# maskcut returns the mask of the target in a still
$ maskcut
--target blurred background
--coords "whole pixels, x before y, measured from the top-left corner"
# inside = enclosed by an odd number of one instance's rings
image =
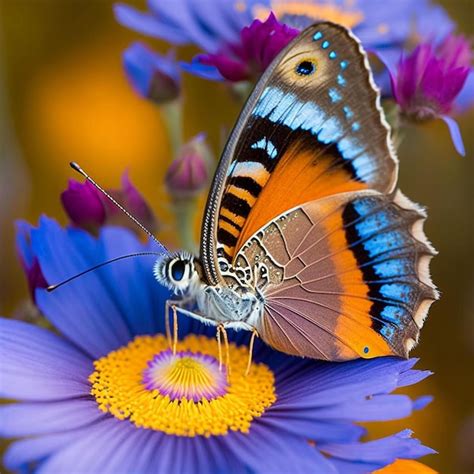
[[[172,158],[159,109],[136,95],[128,84],[122,69],[121,53],[138,35],[116,24],[112,12],[113,1],[106,0],[0,0],[0,314],[12,316],[21,312],[28,297],[27,287],[16,254],[14,240],[14,219],[23,218],[34,223],[43,212],[65,222],[58,195],[66,188],[68,178],[77,178],[68,166],[69,161],[77,161],[105,187],[118,187],[123,170],[128,168],[132,180],[153,207],[162,224],[164,241],[170,237],[170,211],[163,185],[163,175]],[[411,354],[421,358],[420,367],[432,370],[436,374],[408,391],[411,395],[434,394],[435,400],[426,409],[407,420],[370,426],[372,434],[383,435],[408,426],[426,444],[440,452],[425,459],[427,464],[444,473],[472,472],[474,468],[474,405],[473,401],[474,323],[473,225],[474,169],[474,115],[472,111],[458,119],[468,152],[464,160],[455,153],[446,127],[442,122],[411,129],[398,152],[401,163],[400,186],[410,198],[428,207],[429,213],[426,231],[440,254],[432,263],[433,278],[444,296],[433,307],[423,330],[421,345]],[[185,139],[205,130],[216,156],[220,153],[222,138],[232,125],[240,109],[223,86],[185,75]],[[474,26],[473,0],[440,1],[465,34],[472,35]],[[159,51],[167,51],[163,43],[145,40]],[[129,4],[142,8],[145,2],[128,0]],[[183,52],[192,56],[193,49]]]

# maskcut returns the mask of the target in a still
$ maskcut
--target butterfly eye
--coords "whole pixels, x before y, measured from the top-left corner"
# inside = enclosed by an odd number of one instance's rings
[[[171,268],[170,269],[172,278],[176,281],[181,281],[183,278],[185,271],[185,262],[181,260],[176,260],[171,264]]]
[[[302,60],[296,67],[296,73],[303,76],[307,76],[313,74],[316,68],[315,63],[309,60]]]

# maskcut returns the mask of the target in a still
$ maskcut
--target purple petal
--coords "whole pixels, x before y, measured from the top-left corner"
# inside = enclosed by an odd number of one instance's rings
[[[465,149],[461,133],[458,125],[456,121],[452,118],[446,115],[440,117],[446,124],[448,126],[452,141],[456,150],[461,156],[465,156]]]
[[[5,453],[3,461],[6,468],[12,470],[16,470],[28,464],[44,459],[48,456],[80,438],[84,436],[90,431],[91,427],[87,426],[81,429],[33,438],[28,438],[14,442],[10,445]]]
[[[48,400],[57,400],[88,395],[90,390],[87,378],[93,370],[91,361],[66,341],[48,331],[32,325],[18,321],[0,319],[0,357],[2,361],[0,383],[0,395],[6,398],[35,401]]]
[[[180,77],[178,65],[174,59],[170,56],[162,56],[156,53],[141,43],[137,42],[128,47],[124,53],[123,58],[125,71],[130,82],[137,93],[143,97],[151,99],[158,103],[162,103],[173,100],[178,97],[180,90]]]
[[[384,465],[394,462],[397,458],[408,459],[415,459],[422,456],[435,453],[432,449],[422,445],[419,440],[411,438],[412,431],[408,430],[404,430],[394,435],[377,440],[364,443],[330,444],[324,445],[320,445],[320,449],[326,453],[337,458],[359,462],[380,462]]]
[[[264,474],[270,472],[275,474],[292,472],[304,474],[310,472],[336,473],[330,462],[323,457],[320,453],[301,438],[294,436],[280,436],[273,430],[258,422],[253,424],[248,434],[233,432],[227,435],[226,444],[229,450],[239,459],[244,460],[252,472]]]
[[[85,399],[70,400],[44,403],[45,402],[33,403],[17,403],[0,406],[0,436],[5,437],[16,437],[38,435],[66,431],[83,427],[105,417],[104,413],[100,411],[95,400]]]
[[[474,69],[471,68],[463,87],[459,94],[455,100],[453,109],[453,113],[458,114],[465,112],[474,106]]]
[[[433,401],[433,397],[431,396],[422,396],[414,400],[413,405],[413,409],[417,411],[422,409],[424,408]]]
[[[147,13],[140,12],[130,6],[123,4],[115,4],[114,9],[115,17],[120,24],[145,35],[155,38],[163,39],[173,44],[179,45],[189,43],[189,38],[184,31],[173,28],[173,26],[167,24],[159,21],[151,15]]]
[[[376,395],[369,399],[357,401],[317,409],[301,411],[301,415],[309,419],[326,420],[336,419],[341,420],[350,420],[359,422],[378,421],[387,421],[405,417],[410,415],[413,410],[413,403],[409,397],[405,395],[397,395],[392,394],[388,395]]]
[[[276,412],[269,409],[263,418],[259,421],[275,430],[279,430],[319,442],[348,442],[358,440],[367,430],[350,422],[334,421],[320,421],[303,417],[296,417],[292,412]]]
[[[220,81],[225,80],[215,65],[208,65],[204,64],[199,61],[198,57],[194,57],[191,63],[181,62],[180,63],[181,68],[185,71],[189,73],[207,80],[216,81]]]
[[[94,358],[98,358],[119,347],[125,345],[130,341],[131,335],[115,300],[111,295],[107,283],[101,280],[100,271],[90,273],[50,293],[38,289],[36,294],[38,305],[45,316],[68,338]],[[78,229],[61,229],[57,223],[50,219],[43,217],[40,222],[40,227],[32,233],[32,244],[47,280],[51,282],[60,282],[105,260],[99,242],[86,232]]]

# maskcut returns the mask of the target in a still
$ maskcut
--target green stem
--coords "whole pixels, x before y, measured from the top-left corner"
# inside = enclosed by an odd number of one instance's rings
[[[197,244],[194,238],[194,224],[197,208],[197,198],[184,198],[177,200],[173,203],[176,225],[180,241],[180,247],[193,253],[197,253]]]
[[[182,101],[179,98],[171,102],[161,105],[162,115],[165,122],[170,142],[173,159],[176,158],[182,145],[183,141],[182,105]]]

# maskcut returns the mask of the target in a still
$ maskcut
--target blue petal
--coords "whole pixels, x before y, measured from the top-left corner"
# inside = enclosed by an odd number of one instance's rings
[[[100,277],[102,271],[98,270],[79,278],[51,293],[44,290],[37,290],[36,294],[38,306],[48,319],[67,337],[95,359],[129,342],[131,334],[117,305],[108,289],[108,284],[124,284],[119,282],[103,282]],[[48,282],[59,282],[97,264],[105,261],[105,257],[96,240],[84,231],[77,229],[64,230],[53,220],[43,217],[38,228],[32,232],[32,246]]]
[[[471,68],[471,70],[461,91],[458,95],[455,100],[454,108],[456,113],[462,113],[467,111],[474,106],[474,69]]]
[[[73,430],[90,424],[105,416],[99,409],[95,400],[85,399],[76,399],[63,401],[44,403],[17,403],[0,406],[0,436],[5,437],[14,437],[38,435]]]
[[[324,445],[320,445],[320,449],[331,456],[342,459],[358,462],[371,462],[380,463],[380,467],[393,463],[397,458],[408,459],[416,459],[426,455],[436,453],[432,449],[422,445],[419,440],[410,437],[412,433],[410,430],[404,430],[394,435],[384,438],[364,443],[330,444]]]
[[[284,432],[320,442],[348,442],[355,441],[365,434],[365,429],[350,422],[345,422],[337,420],[321,421],[299,416],[295,413],[273,410],[272,407],[266,411],[265,416],[259,421],[275,430],[280,430]]]
[[[114,8],[115,17],[120,24],[145,35],[166,40],[172,44],[180,45],[189,43],[190,40],[185,31],[181,31],[161,21],[149,14],[140,12],[130,6],[123,4],[116,4]]]
[[[140,43],[136,42],[127,48],[123,55],[124,61],[124,68],[132,84],[139,94],[148,99],[153,89],[154,81],[158,82],[157,86],[164,90],[163,95],[169,90],[170,97],[178,89],[180,80],[179,69],[177,63],[173,61],[170,56],[162,56],[154,52]],[[160,73],[161,79],[157,79],[157,73]]]
[[[6,468],[15,471],[31,463],[44,459],[48,456],[84,436],[92,429],[88,426],[83,428],[75,430],[33,438],[28,438],[14,442],[10,445],[5,453],[3,461]],[[28,473],[32,471],[27,470]]]
[[[140,334],[153,334],[159,332],[164,333],[164,312],[166,300],[171,298],[170,292],[156,281],[153,275],[153,266],[157,257],[151,256],[145,256],[126,260],[109,265],[103,269],[102,280],[108,287],[112,298],[116,303],[133,336]],[[102,230],[99,242],[101,247],[100,252],[106,260],[122,255],[150,250],[155,250],[154,245],[150,244],[145,248],[133,233],[123,229],[112,227],[107,227]]]
[[[288,370],[283,373],[277,372],[277,378],[278,406],[282,409],[309,409],[324,406],[332,406],[337,403],[349,402],[353,400],[359,400],[375,393],[387,393],[398,387],[400,375],[408,371],[415,364],[417,360],[402,360],[389,357],[375,359],[351,361],[343,364],[334,364],[322,362],[315,362],[307,366],[305,371],[300,370],[297,372]],[[321,387],[319,390],[308,391],[307,386]]]
[[[452,118],[445,115],[440,117],[446,124],[448,126],[452,141],[454,146],[456,150],[461,156],[465,156],[465,149],[461,133],[458,125],[456,121]]]
[[[93,370],[92,362],[70,344],[51,332],[23,322],[0,318],[0,357],[1,363],[0,393],[1,397],[24,400],[58,400],[87,395],[91,389],[86,379]]]
[[[189,73],[207,80],[216,81],[223,81],[224,79],[223,77],[216,67],[212,65],[207,65],[200,63],[195,57],[191,63],[181,62],[180,63],[181,68],[185,71]]]
[[[18,220],[15,224],[16,230],[16,242],[17,248],[21,258],[29,268],[33,264],[34,256],[31,247],[31,231],[33,228],[33,226],[27,222],[22,220]]]
[[[337,473],[330,462],[326,459],[303,438],[289,435],[283,436],[258,421],[252,424],[249,434],[237,432],[229,433],[226,438],[226,446],[239,460],[244,460],[252,472],[264,474],[270,472],[275,474],[288,472],[305,474],[309,472]]]

